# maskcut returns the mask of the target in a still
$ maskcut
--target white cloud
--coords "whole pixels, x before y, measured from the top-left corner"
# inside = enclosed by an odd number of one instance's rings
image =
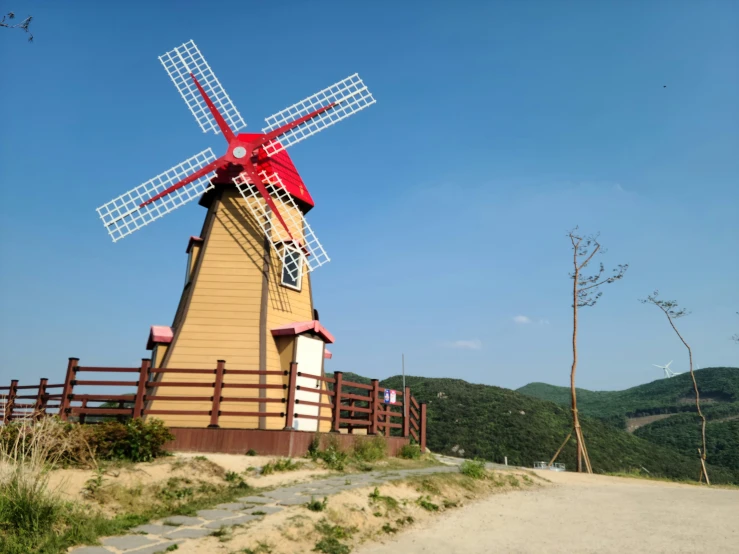
[[[549,320],[545,319],[539,319],[538,323],[540,324],[538,325],[548,325],[550,324]]]
[[[531,319],[528,317],[524,315],[518,315],[513,318],[514,322],[518,324],[527,324],[531,323]]]
[[[458,349],[477,350],[481,349],[482,345],[481,341],[478,339],[471,339],[467,340],[459,340],[451,342],[445,343],[446,347]]]

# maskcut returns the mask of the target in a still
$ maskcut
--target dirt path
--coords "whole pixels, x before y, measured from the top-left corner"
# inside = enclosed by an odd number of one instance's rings
[[[536,491],[498,495],[441,516],[381,544],[367,545],[356,550],[355,554],[440,553],[450,554],[459,553],[472,554],[496,552],[509,554],[530,553],[739,553],[739,490],[707,489],[695,486],[602,476],[592,476],[540,471],[557,485]]]

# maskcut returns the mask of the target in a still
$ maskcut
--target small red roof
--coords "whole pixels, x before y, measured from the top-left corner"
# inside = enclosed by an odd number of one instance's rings
[[[332,352],[331,352],[327,349],[324,348],[324,358],[327,359],[331,359],[332,357]]]
[[[318,320],[312,320],[310,321],[298,322],[285,325],[271,329],[272,336],[297,335],[310,331],[314,332],[320,336],[324,342],[330,343],[334,343],[334,338],[329,331],[322,326]]]
[[[173,332],[170,326],[151,326],[146,348],[148,350],[152,350],[156,344],[170,344],[173,338]]]

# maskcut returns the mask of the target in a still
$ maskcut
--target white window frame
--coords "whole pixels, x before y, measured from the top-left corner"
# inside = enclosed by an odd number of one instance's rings
[[[297,248],[285,244],[283,246],[283,250],[281,258],[281,285],[287,288],[300,292],[302,289],[302,272],[303,256]],[[286,283],[284,278],[285,276],[285,260],[288,252],[292,253],[298,257],[298,268],[297,283],[295,286],[291,283]]]

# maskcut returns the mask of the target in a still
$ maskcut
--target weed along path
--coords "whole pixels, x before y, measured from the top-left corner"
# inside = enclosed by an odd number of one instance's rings
[[[355,550],[355,554],[440,553],[480,554],[492,552],[515,553],[677,553],[739,553],[739,490],[714,488],[638,479],[542,471],[538,473],[553,481],[553,485],[542,490],[493,496],[420,525],[381,544],[365,545]]]
[[[103,538],[100,546],[84,546],[71,549],[74,554],[152,554],[175,551],[179,554],[202,554],[214,552],[253,554],[283,554],[316,551],[328,554],[346,554],[359,544],[368,541],[375,542],[377,536],[388,536],[437,516],[439,512],[458,508],[463,502],[496,490],[511,488],[533,488],[544,481],[529,477],[533,472],[496,473],[487,478],[463,474],[455,460],[436,461],[432,459],[410,468],[387,467],[352,473],[301,476],[310,480],[262,488],[229,502],[216,505],[187,516],[171,516],[132,528],[127,535]],[[218,460],[221,464],[248,463],[242,456]],[[300,471],[283,473],[285,479],[292,472],[298,478]],[[477,469],[485,474],[481,464]]]

